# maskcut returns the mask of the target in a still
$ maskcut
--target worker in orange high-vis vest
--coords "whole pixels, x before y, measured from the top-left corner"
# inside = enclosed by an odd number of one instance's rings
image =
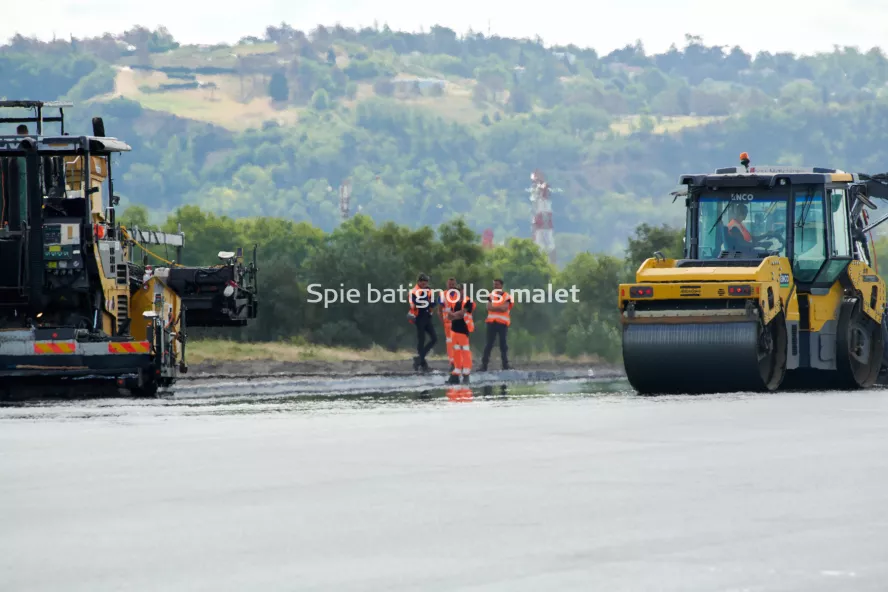
[[[451,322],[448,315],[452,310],[454,304],[461,299],[462,295],[457,288],[457,283],[455,278],[452,277],[447,279],[447,288],[442,294],[440,300],[440,306],[442,322],[444,329],[447,354],[450,365],[449,371],[453,372],[454,366],[454,361],[451,331]]]
[[[417,333],[417,355],[413,361],[413,370],[429,371],[426,356],[437,342],[437,338],[433,322],[432,309],[435,305],[431,289],[429,287],[429,277],[425,274],[420,274],[416,284],[411,290],[409,297],[409,303],[410,307],[408,317],[411,323],[415,324]],[[427,333],[430,338],[430,342],[424,343]]]
[[[754,243],[753,237],[744,224],[746,218],[748,213],[748,207],[743,203],[734,203],[731,207],[730,219],[726,226],[725,249],[730,252],[751,253]]]
[[[474,330],[474,323],[472,315],[475,308],[474,302],[465,294],[465,287],[463,287],[462,298],[453,305],[453,309],[448,315],[451,321],[451,335],[454,353],[454,365],[448,384],[458,384],[462,375],[462,384],[469,384],[472,364],[469,336]]]
[[[725,225],[724,250],[733,253],[739,253],[743,256],[753,258],[757,257],[757,252],[780,254],[784,246],[782,242],[783,230],[778,230],[775,225],[771,230],[759,235],[753,235],[746,227],[744,223],[747,217],[748,209],[747,204],[740,202],[733,202],[731,206],[730,221]]]
[[[488,305],[488,313],[486,321],[487,331],[486,345],[483,353],[481,371],[487,371],[494,342],[498,339],[503,371],[510,369],[508,358],[507,333],[510,325],[510,316],[514,303],[511,295],[504,291],[502,279],[496,278],[494,282],[494,287]]]

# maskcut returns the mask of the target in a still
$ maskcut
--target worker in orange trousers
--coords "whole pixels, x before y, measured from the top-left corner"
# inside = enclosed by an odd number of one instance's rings
[[[461,299],[461,294],[457,287],[457,283],[455,278],[452,277],[447,279],[447,288],[442,294],[440,301],[441,318],[444,329],[447,354],[450,366],[449,370],[452,372],[455,366],[455,362],[451,331],[451,321],[448,314],[453,310],[453,305]]]
[[[448,384],[458,384],[461,375],[463,384],[469,383],[472,365],[471,360],[471,352],[469,342],[469,336],[474,330],[474,323],[472,315],[475,307],[474,302],[465,294],[465,286],[463,286],[461,300],[456,302],[448,316],[451,321],[451,336],[454,355],[454,365]]]

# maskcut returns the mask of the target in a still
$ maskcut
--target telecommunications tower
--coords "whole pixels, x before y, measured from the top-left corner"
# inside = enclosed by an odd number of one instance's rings
[[[348,220],[350,215],[350,206],[351,184],[350,180],[346,179],[341,183],[339,188],[340,208],[341,221]]]
[[[488,228],[484,230],[482,237],[482,248],[489,249],[494,247],[493,242],[494,234],[492,229]]]
[[[537,169],[531,175],[532,185],[530,190],[533,207],[532,230],[533,241],[548,255],[550,263],[554,264],[556,259],[551,202],[549,198],[550,194],[550,188],[541,171]]]

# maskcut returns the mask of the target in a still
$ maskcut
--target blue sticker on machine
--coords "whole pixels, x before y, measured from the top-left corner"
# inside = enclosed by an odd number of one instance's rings
[[[876,275],[864,275],[863,277],[863,281],[866,282],[878,282],[880,278]]]
[[[788,287],[789,285],[789,274],[783,273],[785,274],[780,274],[779,279],[781,287]]]

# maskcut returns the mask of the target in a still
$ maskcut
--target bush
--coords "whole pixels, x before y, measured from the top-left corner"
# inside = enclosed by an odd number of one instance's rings
[[[103,64],[82,79],[70,89],[66,96],[71,101],[75,103],[83,102],[90,98],[114,91],[115,85],[115,71],[109,66]]]
[[[279,102],[287,101],[289,97],[289,87],[287,79],[283,72],[278,71],[273,74],[269,83],[268,89],[268,93],[272,100]]]
[[[531,334],[527,329],[512,326],[509,330],[508,337],[509,359],[514,360],[529,360],[533,355],[547,352],[546,344],[540,340],[540,336]],[[476,322],[476,330],[473,336],[473,350],[477,345],[479,361],[484,348],[486,340],[486,329],[483,322],[480,332],[477,328],[479,324]],[[491,363],[499,357],[498,342],[496,342],[491,354]]]
[[[329,107],[329,100],[328,93],[323,89],[319,89],[312,95],[311,103],[313,108],[319,111],[326,111]]]
[[[318,330],[313,333],[311,340],[315,343],[326,346],[333,347],[348,347],[360,349],[367,348],[372,345],[371,339],[362,333],[357,325],[353,320],[342,320],[324,323]]]
[[[619,360],[621,342],[618,330],[596,318],[592,318],[588,323],[572,325],[568,330],[565,339],[565,353],[573,359],[584,355],[596,355],[605,360],[614,362]]]
[[[367,80],[383,76],[392,76],[396,73],[389,67],[372,60],[356,60],[349,63],[344,71],[350,80]]]
[[[394,85],[389,79],[385,78],[380,78],[374,83],[373,88],[374,92],[378,95],[383,96],[391,96],[394,92]]]
[[[473,77],[473,70],[469,61],[461,58],[447,55],[434,55],[428,58],[428,67],[433,70],[447,74],[468,78]]]

